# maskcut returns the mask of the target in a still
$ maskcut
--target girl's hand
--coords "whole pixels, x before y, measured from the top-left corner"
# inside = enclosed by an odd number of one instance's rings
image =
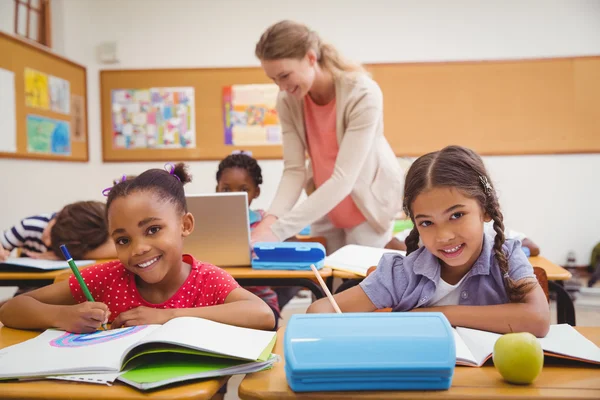
[[[23,249],[22,252],[28,257],[33,259],[48,260],[59,260],[59,258],[53,251],[49,251],[41,253],[33,252]]]
[[[110,313],[106,304],[98,302],[87,302],[74,305],[64,306],[64,310],[58,314],[57,328],[70,332],[77,333],[88,333],[96,331],[103,324],[107,323]]]
[[[254,247],[254,244],[258,242],[280,242],[281,240],[272,232],[271,227],[273,223],[277,220],[277,217],[269,215],[264,218],[256,228],[252,231],[251,236],[251,246]]]
[[[173,310],[169,309],[156,309],[143,306],[139,306],[139,307],[129,310],[120,314],[111,324],[111,329],[141,325],[154,324],[163,324],[165,323],[174,317]]]
[[[10,251],[5,249],[0,245],[0,262],[4,261],[9,257],[11,252]]]

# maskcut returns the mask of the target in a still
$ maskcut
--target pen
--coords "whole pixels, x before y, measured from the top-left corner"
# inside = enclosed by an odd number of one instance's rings
[[[79,271],[79,270],[65,245],[61,245],[60,248],[68,264],[76,278],[87,300],[91,302],[95,301],[92,296]],[[106,324],[102,324],[103,329],[106,330]]]

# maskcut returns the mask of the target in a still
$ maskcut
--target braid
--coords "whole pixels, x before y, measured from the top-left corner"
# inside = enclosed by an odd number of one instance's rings
[[[502,246],[505,241],[503,218],[495,193],[489,194],[489,200],[486,205],[486,212],[491,217],[494,222],[493,227],[496,234],[495,236],[493,249],[495,258],[499,266],[504,281],[506,292],[511,302],[521,302],[524,296],[532,290],[535,285],[534,282],[528,281],[518,284],[509,276],[509,266],[507,258]]]
[[[407,255],[408,255],[415,251],[419,248],[419,233],[415,225],[405,240],[405,242],[407,249]]]
[[[237,154],[232,154],[223,159],[219,164],[216,176],[217,182],[219,182],[223,172],[227,169],[232,168],[238,168],[246,170],[255,183],[257,187],[263,183],[262,171],[256,160],[250,156],[242,153]]]

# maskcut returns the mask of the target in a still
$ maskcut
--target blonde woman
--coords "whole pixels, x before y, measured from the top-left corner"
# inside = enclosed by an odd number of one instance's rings
[[[403,175],[395,155],[383,134],[383,99],[381,90],[361,66],[345,61],[333,46],[323,43],[318,34],[304,25],[290,21],[282,21],[270,27],[264,32],[256,46],[255,52],[265,72],[280,88],[277,106],[283,134],[284,172],[271,207],[263,221],[252,233],[252,242],[284,240],[296,234],[307,225],[311,224],[311,234],[326,237],[328,253],[348,244],[359,244],[383,248],[390,241],[394,216],[401,208]],[[306,200],[296,205],[303,187],[309,196]],[[310,159],[308,168],[304,160],[307,152]]]

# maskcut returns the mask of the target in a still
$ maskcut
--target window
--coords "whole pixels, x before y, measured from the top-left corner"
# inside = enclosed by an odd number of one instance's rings
[[[15,4],[15,34],[22,36],[51,48],[50,6],[50,0],[14,0]]]

